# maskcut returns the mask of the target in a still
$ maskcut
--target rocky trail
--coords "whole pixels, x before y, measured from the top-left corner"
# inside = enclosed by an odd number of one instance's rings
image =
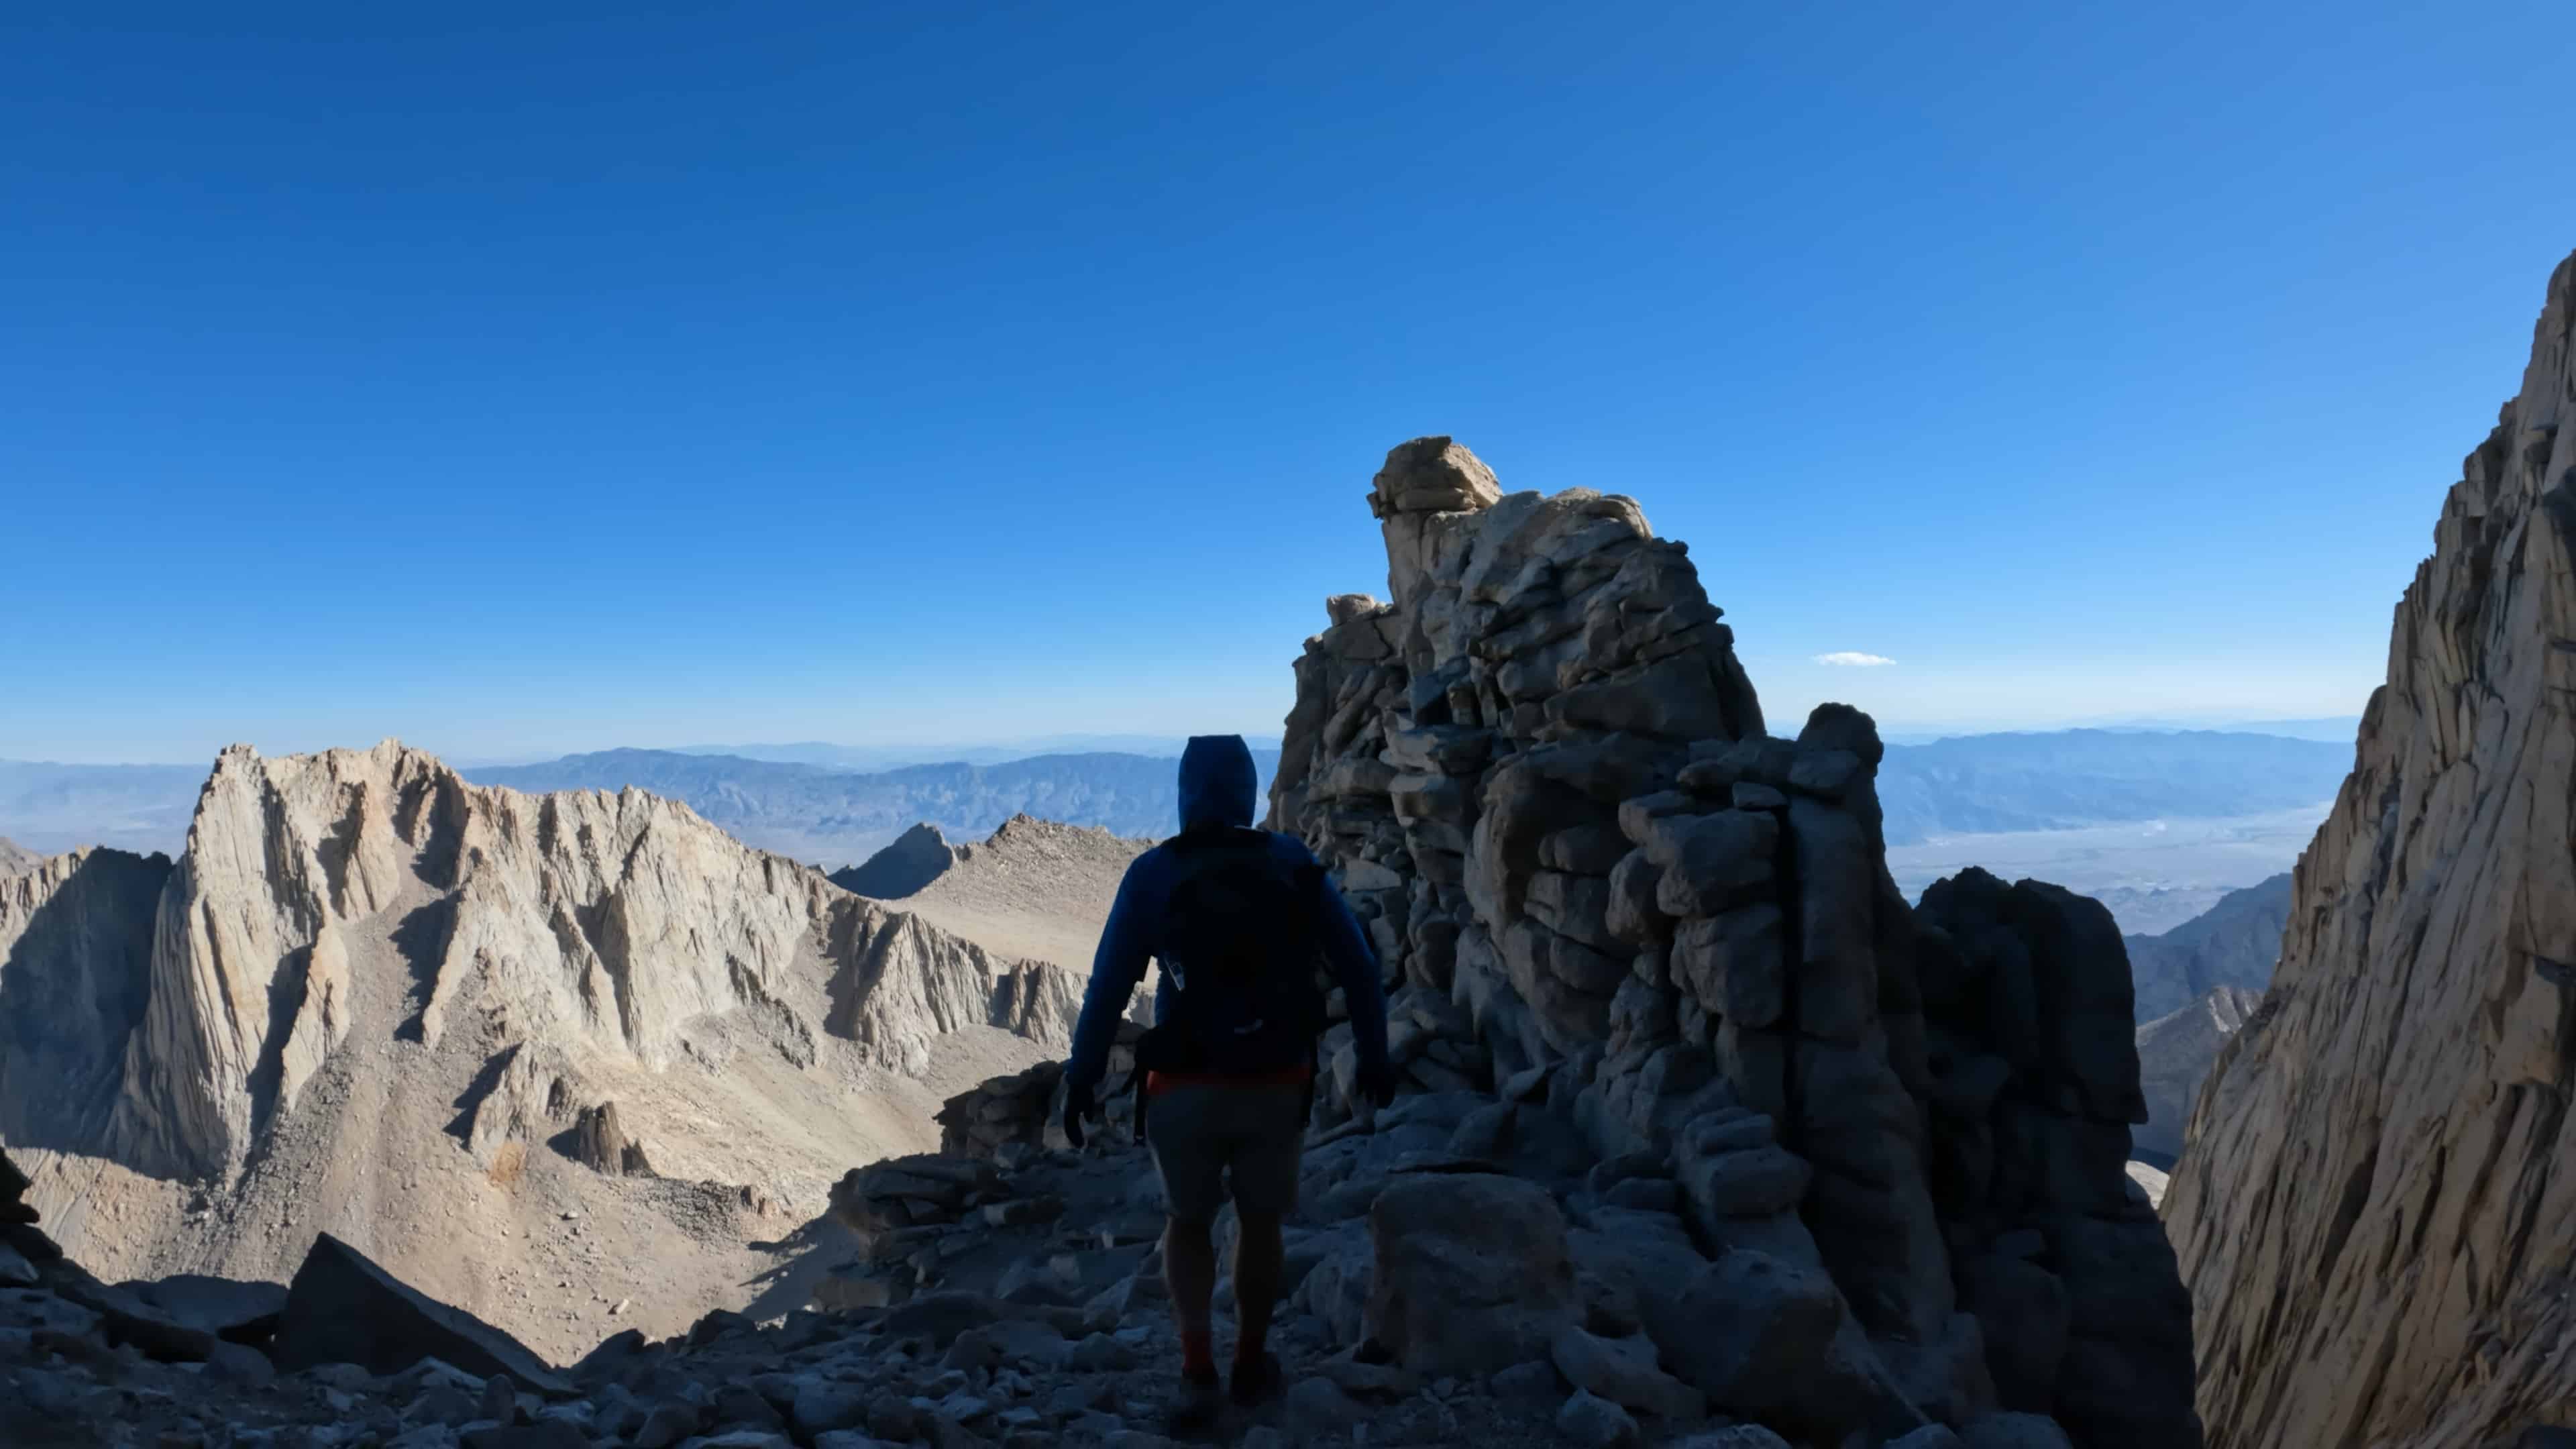
[[[850,1175],[836,1194],[834,1224],[855,1229],[877,1265],[924,1260],[892,1304],[753,1316],[718,1310],[663,1340],[629,1330],[559,1371],[506,1334],[414,1292],[335,1239],[319,1240],[287,1288],[199,1279],[107,1287],[61,1258],[33,1225],[10,1226],[0,1260],[0,1407],[13,1445],[539,1449],[866,1449],[877,1444],[1157,1446],[1176,1387],[1176,1347],[1159,1272],[1159,1196],[1143,1151],[1114,1135],[1090,1149],[893,1159]],[[1244,1444],[1690,1445],[1697,1449],[1784,1449],[1793,1442],[2026,1449],[2068,1442],[2035,1415],[1984,1414],[1959,1433],[1925,1423],[1894,1392],[1847,1379],[1831,1385],[1877,1422],[1828,1439],[1789,1438],[1713,1407],[1718,1400],[1777,1397],[1777,1374],[1834,1379],[1832,1317],[1812,1312],[1820,1286],[1708,1273],[1671,1294],[1657,1276],[1691,1249],[1677,1184],[1646,1163],[1581,1164],[1579,1137],[1543,1107],[1458,1093],[1414,1095],[1309,1154],[1302,1216],[1288,1238],[1288,1294],[1271,1342],[1288,1372],[1282,1396],[1231,1415],[1207,1437]],[[857,1263],[822,1300],[863,1298],[890,1280]],[[1696,1383],[1655,1366],[1668,1340]]]

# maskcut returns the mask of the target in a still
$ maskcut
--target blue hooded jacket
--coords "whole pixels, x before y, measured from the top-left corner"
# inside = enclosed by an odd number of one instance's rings
[[[1150,958],[1158,956],[1172,890],[1179,878],[1179,861],[1166,842],[1140,856],[1126,871],[1100,939],[1066,1071],[1069,1086],[1089,1089],[1102,1079],[1117,1029]],[[1383,987],[1376,955],[1338,892],[1326,879],[1312,904],[1327,966],[1345,993],[1362,1065],[1382,1065],[1386,1059],[1386,1026]],[[1250,827],[1254,819],[1257,774],[1249,749],[1238,735],[1191,737],[1178,764],[1179,825],[1184,833],[1199,826]],[[1276,858],[1286,867],[1316,865],[1316,858],[1299,839],[1274,832],[1267,835]],[[1175,1001],[1171,976],[1164,974],[1157,991],[1156,1021],[1168,1020]]]

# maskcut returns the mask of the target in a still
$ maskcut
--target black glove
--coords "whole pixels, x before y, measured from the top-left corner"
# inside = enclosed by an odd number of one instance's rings
[[[1062,1123],[1068,1141],[1076,1150],[1085,1146],[1086,1136],[1082,1121],[1086,1118],[1096,1122],[1102,1120],[1103,1114],[1094,1099],[1095,1088],[1089,1084],[1076,1084],[1068,1082],[1066,1086]]]
[[[1356,1096],[1373,1102],[1382,1109],[1392,1105],[1397,1089],[1397,1076],[1392,1064],[1381,1062],[1374,1064],[1364,1064],[1359,1069],[1355,1080]]]

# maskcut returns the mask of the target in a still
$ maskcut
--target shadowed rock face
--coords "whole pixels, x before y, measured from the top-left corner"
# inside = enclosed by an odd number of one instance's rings
[[[1774,737],[1683,545],[1654,537],[1634,500],[1591,492],[1505,493],[1491,471],[1450,438],[1423,438],[1392,451],[1368,498],[1388,545],[1390,602],[1339,594],[1300,659],[1269,824],[1301,835],[1332,868],[1395,981],[1393,1046],[1413,1088],[1499,1089],[1508,1102],[1540,1102],[1601,1162],[1655,1162],[1671,1183],[1629,1193],[1682,1211],[1697,1251],[1669,1266],[1676,1281],[1719,1283],[1662,1317],[1678,1327],[1758,1298],[1814,1337],[1813,1371],[1796,1383],[1665,1343],[1714,1406],[1828,1440],[1858,1424],[1894,1438],[1904,1402],[1953,1423],[1997,1406],[2056,1414],[2085,1445],[2195,1446],[2188,1309],[2153,1211],[2125,1174],[2130,1124],[2142,1120],[2127,956],[2106,910],[2053,887],[1970,874],[1910,909],[1888,875],[1875,777],[1885,752],[1867,715],[1823,706],[1793,740]],[[1328,1035],[1327,1124],[1349,1114],[1356,1053],[1343,1027]],[[1502,1143],[1509,1134],[1461,1128],[1461,1142]]]
[[[911,897],[947,871],[956,862],[956,853],[936,827],[925,822],[916,824],[864,862],[831,874],[833,883],[855,894],[881,900],[894,900]]]
[[[168,858],[98,848],[68,852],[12,874],[0,866],[0,1140],[47,1148],[79,1147],[99,1140],[114,1105],[127,1041],[145,1012],[156,902],[173,868]]]
[[[2162,934],[2126,938],[2141,1028],[2227,986],[2260,995],[2270,982],[2291,904],[2292,877],[2286,873],[2223,896],[2210,910]]]
[[[2566,1275],[2576,1248],[2576,1128],[2566,1109],[2576,1085],[2576,717],[2576,304],[2576,260],[2552,276],[2521,389],[2444,499],[2433,548],[2395,611],[2387,679],[2364,714],[2354,770],[2299,868],[2279,967],[2263,1005],[2223,1051],[2200,1099],[2164,1211],[2190,1286],[2203,1353],[2199,1399],[2216,1445],[2478,1444],[2532,1421],[2565,1422],[2576,1326]]]
[[[2133,1156],[2169,1169],[2183,1147],[2185,1127],[2202,1086],[2225,1043],[2254,1015],[2262,999],[2260,992],[2223,984],[2177,1011],[2140,1026],[2136,1036],[2143,1093],[2148,1105],[2148,1121],[2133,1134]]]

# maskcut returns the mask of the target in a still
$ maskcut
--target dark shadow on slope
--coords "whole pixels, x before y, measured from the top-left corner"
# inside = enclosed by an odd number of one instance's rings
[[[407,1001],[408,1015],[396,1031],[397,1040],[422,1041],[425,1036],[425,1011],[431,999],[457,906],[452,896],[442,896],[402,917],[390,934],[391,943],[407,968],[409,979]]]
[[[461,1143],[470,1143],[472,1126],[479,1106],[494,1090],[521,1050],[522,1043],[513,1042],[487,1059],[464,1092],[451,1102],[458,1113],[444,1129]]]
[[[742,1286],[766,1285],[741,1312],[756,1322],[781,1317],[794,1310],[810,1307],[816,1285],[834,1268],[855,1257],[860,1247],[855,1234],[827,1214],[814,1218],[778,1242],[748,1244],[753,1250],[795,1255],[747,1281]]]
[[[306,997],[314,948],[310,945],[294,949],[280,960],[267,989],[267,1022],[262,1042],[246,1084],[250,1102],[249,1137],[254,1143],[264,1139],[283,1089],[284,1050],[297,1015]]]
[[[174,867],[169,857],[102,849],[85,856],[34,913],[0,965],[0,1139],[15,1145],[96,1155],[106,1151],[109,1119],[122,1078],[129,1039],[144,1015],[149,989],[150,958],[162,891]],[[137,1171],[155,1172],[155,1164],[117,1159]]]

